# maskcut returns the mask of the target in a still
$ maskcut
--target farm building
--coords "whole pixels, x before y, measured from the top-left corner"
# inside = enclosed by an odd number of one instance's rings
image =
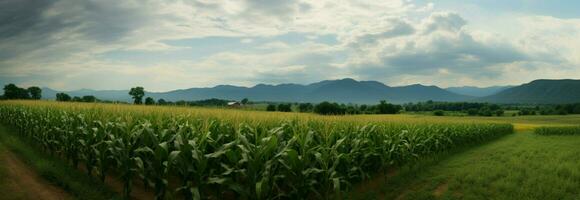
[[[242,104],[240,102],[232,101],[233,102],[228,102],[227,105],[229,107],[241,107]]]

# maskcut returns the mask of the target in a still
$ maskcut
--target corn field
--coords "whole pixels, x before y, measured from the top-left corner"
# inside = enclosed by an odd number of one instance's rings
[[[566,127],[540,127],[535,129],[535,133],[541,135],[580,135],[580,126],[568,126]]]
[[[157,199],[179,198],[194,199],[316,199],[333,198],[360,182],[384,170],[411,162],[425,156],[463,146],[481,143],[513,132],[512,124],[440,123],[408,123],[350,122],[335,120],[308,119],[304,118],[247,120],[183,112],[179,113],[131,110],[129,106],[122,106],[118,109],[103,109],[97,104],[78,105],[58,103],[30,103],[0,102],[0,122],[15,128],[19,135],[49,152],[65,159],[75,167],[85,167],[89,175],[104,181],[106,176],[114,174],[124,183],[124,197],[129,197],[134,181],[141,181],[154,190]]]

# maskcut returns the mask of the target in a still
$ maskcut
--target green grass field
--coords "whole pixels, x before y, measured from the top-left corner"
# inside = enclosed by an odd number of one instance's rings
[[[579,194],[580,154],[580,136],[544,136],[532,133],[535,128],[545,126],[559,127],[577,125],[580,121],[580,115],[556,116],[513,116],[493,117],[437,116],[411,114],[389,115],[326,116],[298,113],[285,113],[209,108],[198,108],[20,101],[0,102],[0,117],[4,124],[16,128],[11,135],[20,134],[19,140],[31,140],[20,144],[36,144],[29,147],[59,155],[65,163],[81,163],[91,169],[93,179],[98,180],[102,172],[114,173],[129,183],[145,178],[159,198],[196,197],[258,199],[285,198],[335,198],[346,197],[358,199],[576,199]],[[18,153],[34,165],[34,155]],[[103,160],[97,157],[104,153],[113,160]],[[172,182],[162,187],[154,187],[168,180]],[[77,198],[82,188],[71,191]],[[196,169],[193,171],[178,171],[182,169]],[[512,124],[516,134],[511,134]]]
[[[372,191],[360,190],[352,196],[358,199],[504,199],[555,199],[580,199],[580,147],[580,137],[574,136],[540,136],[527,131],[507,136],[492,142],[450,155],[444,155],[437,159],[426,161],[403,171],[401,175],[388,178],[378,177],[383,180],[378,184],[374,183]]]

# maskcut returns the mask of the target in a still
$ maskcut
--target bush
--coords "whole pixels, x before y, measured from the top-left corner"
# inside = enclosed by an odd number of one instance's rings
[[[276,111],[276,106],[272,104],[269,104],[266,109],[266,111],[272,111],[270,112]]]
[[[471,116],[475,116],[479,114],[479,110],[474,108],[470,109],[467,111],[467,113],[470,117]]]
[[[479,114],[481,116],[485,116],[489,117],[493,115],[492,111],[488,110],[482,110],[484,111],[480,111]]]
[[[432,113],[436,116],[444,116],[445,114],[443,110],[437,110]]]
[[[147,97],[145,100],[145,105],[151,105],[155,104],[155,100],[151,97]]]
[[[323,115],[338,115],[345,114],[345,109],[343,109],[340,105],[336,103],[333,103],[327,102],[326,101],[316,105],[314,108],[314,112]]]
[[[96,102],[97,100],[98,99],[94,96],[91,95],[87,95],[82,97],[82,102]]]
[[[387,103],[386,101],[382,100],[378,106],[377,104],[377,114],[397,114],[402,108],[401,106]]]
[[[278,111],[283,112],[290,112],[292,111],[291,106],[291,104],[279,104],[277,108]]]
[[[71,101],[72,99],[68,94],[64,93],[57,93],[56,96],[56,100],[59,101],[68,102],[66,101]]]
[[[314,106],[310,103],[300,103],[298,107],[298,110],[301,112],[311,112],[314,108]]]

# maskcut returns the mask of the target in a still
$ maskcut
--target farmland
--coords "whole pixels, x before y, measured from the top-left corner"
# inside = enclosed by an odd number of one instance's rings
[[[47,102],[43,101],[0,101],[0,122],[14,130],[17,140],[22,140],[67,165],[61,168],[76,168],[92,181],[100,182],[112,176],[120,183],[117,195],[124,198],[135,197],[135,185],[149,189],[157,199],[299,199],[303,198],[322,199],[348,197],[366,199],[370,198],[385,199],[398,198],[417,199],[437,197],[458,197],[453,195],[461,193],[465,197],[478,197],[478,188],[469,177],[475,176],[491,167],[497,176],[510,170],[496,166],[501,164],[489,161],[500,151],[505,155],[499,159],[518,159],[530,149],[552,144],[565,143],[564,147],[558,147],[559,153],[570,169],[565,169],[575,177],[577,164],[566,147],[578,140],[557,138],[532,134],[533,129],[540,126],[565,126],[579,122],[580,116],[468,117],[439,117],[420,115],[386,115],[326,116],[298,113],[278,113],[210,108],[195,108]],[[540,155],[528,156],[527,164],[532,164],[554,149]],[[562,187],[570,187],[579,182],[573,179],[568,182],[561,182]],[[489,162],[474,162],[473,154]],[[570,190],[561,197],[577,194],[575,190]],[[498,186],[498,198],[506,193]],[[550,180],[558,182],[560,176],[550,176]],[[491,177],[485,184],[497,184]],[[442,185],[441,194],[432,194]],[[82,192],[77,192],[75,197],[83,197]],[[464,174],[463,178],[457,176],[458,171]],[[520,133],[511,135],[514,129]],[[110,195],[103,189],[105,195]]]
[[[288,115],[284,116],[241,111],[205,110],[173,108],[159,109],[112,105],[38,103],[28,102],[7,102],[0,106],[2,122],[16,128],[21,136],[33,140],[41,148],[65,158],[75,167],[82,164],[89,173],[102,180],[111,171],[117,173],[124,184],[123,196],[130,196],[133,181],[140,176],[154,188],[159,198],[164,198],[169,191],[180,191],[185,198],[216,197],[231,195],[242,198],[256,199],[281,197],[296,198],[311,196],[329,198],[347,190],[354,183],[367,179],[372,175],[388,168],[410,162],[426,155],[466,145],[484,142],[511,133],[513,128],[511,124],[471,123],[442,123],[410,122],[378,123],[380,119],[369,122],[330,117]],[[180,183],[176,188],[169,188],[168,180],[174,180]]]

